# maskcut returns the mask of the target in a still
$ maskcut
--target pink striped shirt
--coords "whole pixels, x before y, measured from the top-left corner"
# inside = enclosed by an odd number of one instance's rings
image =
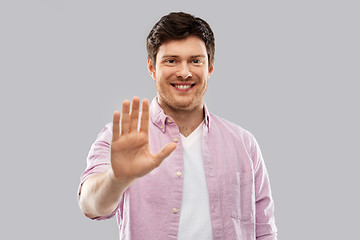
[[[235,239],[248,240],[256,239],[267,240],[276,240],[277,236],[274,215],[274,206],[267,171],[258,145],[252,134],[238,126],[208,112],[204,105],[205,114],[202,145],[204,166],[209,195],[209,199],[211,222],[214,239],[231,240]],[[177,239],[178,229],[180,216],[183,185],[182,170],[183,172],[183,163],[181,139],[178,127],[170,117],[165,115],[155,97],[150,106],[149,138],[151,151],[156,153],[170,141],[176,141],[178,145],[174,152],[157,168],[147,175],[136,180],[123,194],[118,207],[112,215],[99,218],[97,219],[106,219],[116,215],[119,227],[120,239],[124,240],[163,239]],[[91,174],[103,172],[110,166],[110,145],[112,137],[112,124],[108,123],[101,132],[92,146],[87,159],[87,167],[81,177],[81,183]]]

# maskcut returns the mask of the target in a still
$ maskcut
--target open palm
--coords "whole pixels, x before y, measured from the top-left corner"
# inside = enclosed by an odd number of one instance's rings
[[[149,138],[148,134],[149,128],[149,102],[145,98],[142,103],[142,110],[139,122],[139,116],[140,100],[138,97],[134,97],[132,101],[131,112],[130,111],[130,102],[126,100],[123,103],[121,117],[120,121],[120,112],[114,112],[113,121],[113,137],[111,145],[111,165],[114,178],[119,181],[121,180],[130,181],[147,174],[160,165],[161,163],[176,147],[176,143],[170,143],[164,146],[160,152],[156,154],[151,154],[149,147]]]

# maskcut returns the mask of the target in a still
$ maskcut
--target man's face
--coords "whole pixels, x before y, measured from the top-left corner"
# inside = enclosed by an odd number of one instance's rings
[[[191,36],[182,40],[171,40],[162,44],[159,48],[156,57],[156,63],[155,67],[148,59],[148,69],[155,81],[158,95],[158,100],[161,107],[167,112],[167,110],[175,111],[192,110],[203,107],[203,97],[206,91],[208,83],[208,80],[213,70],[213,62],[209,69],[208,58],[206,48],[204,41],[198,37],[194,36]]]

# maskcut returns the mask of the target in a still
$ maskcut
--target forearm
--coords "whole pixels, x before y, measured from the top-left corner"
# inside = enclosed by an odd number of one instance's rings
[[[84,182],[81,188],[81,192],[79,202],[80,207],[86,216],[93,218],[110,215],[117,207],[122,194],[131,183],[131,181],[121,180],[123,181],[115,181],[113,177],[110,169],[103,173],[97,174],[90,177]]]

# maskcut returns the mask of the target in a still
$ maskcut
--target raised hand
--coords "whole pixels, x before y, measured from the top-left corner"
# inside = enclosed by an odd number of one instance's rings
[[[111,164],[112,174],[115,180],[121,182],[130,182],[151,172],[154,168],[158,167],[161,163],[176,147],[176,143],[170,143],[164,146],[160,152],[156,154],[151,154],[149,147],[149,139],[148,135],[149,127],[149,102],[145,98],[142,102],[142,109],[140,123],[139,120],[139,114],[140,100],[138,97],[134,97],[132,101],[131,112],[130,111],[130,102],[127,100],[124,101],[122,107],[121,120],[120,119],[120,113],[117,111],[114,112],[113,121],[113,136],[111,146]],[[138,128],[138,124],[140,124],[139,130]],[[121,123],[120,127],[119,120]]]

